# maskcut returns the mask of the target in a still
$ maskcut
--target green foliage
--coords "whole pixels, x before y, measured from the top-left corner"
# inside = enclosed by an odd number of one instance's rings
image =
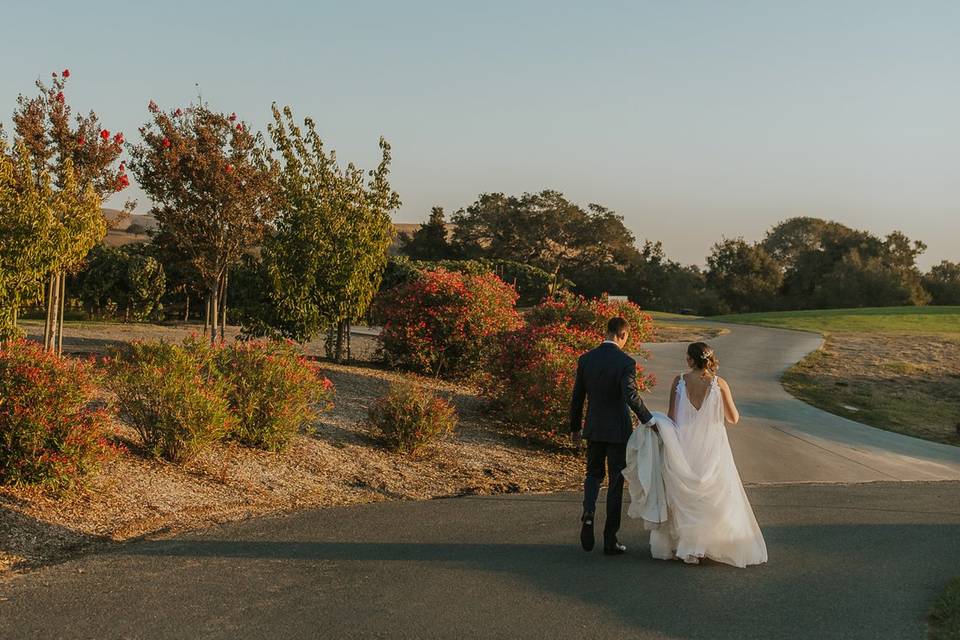
[[[161,300],[165,291],[166,278],[163,266],[151,253],[151,246],[134,244],[121,247],[98,246],[91,251],[83,267],[75,277],[77,294],[86,310],[91,316],[120,315],[126,319],[146,320],[156,317],[162,309]]]
[[[929,625],[928,640],[960,640],[960,576],[950,581],[942,592],[935,600],[929,615]]]
[[[333,387],[331,382],[321,374],[314,364],[307,360],[295,346],[287,342],[241,341],[216,350],[217,367],[228,383],[228,399],[234,418],[229,436],[245,445],[278,452],[302,429],[315,422],[322,413],[332,407]]]
[[[199,339],[191,339],[179,345],[162,342],[134,342],[108,362],[109,386],[116,394],[120,416],[138,432],[145,451],[150,455],[177,463],[188,462],[211,444],[219,440],[235,427],[227,398],[229,386],[217,369],[216,351]]]
[[[747,311],[755,309],[771,309],[775,304],[778,291],[784,277],[779,265],[760,244],[749,244],[741,238],[724,240],[714,245],[711,255],[707,257],[708,269],[706,276],[706,283],[718,292],[720,296],[729,308],[736,311]]]
[[[457,255],[448,238],[449,234],[443,207],[433,207],[428,221],[411,234],[403,234],[400,239],[401,245],[400,249],[403,254],[414,260],[434,261],[455,259]]]
[[[455,430],[458,420],[456,410],[450,402],[433,394],[426,388],[406,380],[391,384],[387,394],[381,398],[370,408],[367,421],[369,426],[379,433],[388,448],[399,453],[408,454],[416,454],[432,446]]]
[[[923,279],[923,286],[931,296],[931,303],[937,305],[960,305],[960,264],[944,260],[939,264],[932,267]]]
[[[554,272],[576,283],[579,292],[589,295],[597,295],[604,292],[617,293],[610,290],[606,278],[613,272],[622,273],[629,261],[637,254],[633,235],[624,226],[622,217],[600,205],[591,204],[585,209],[569,201],[559,192],[546,190],[536,194],[509,197],[501,193],[481,194],[472,205],[457,212],[452,218],[455,225],[453,244],[456,250],[466,258],[500,259],[533,266],[550,273]]]
[[[384,139],[380,140],[381,162],[365,182],[364,172],[351,164],[344,169],[339,167],[334,153],[326,151],[312,119],[306,117],[303,130],[297,125],[289,106],[281,110],[273,106],[274,122],[268,127],[283,166],[279,175],[280,209],[275,232],[265,239],[262,258],[270,305],[261,305],[258,310],[272,309],[266,319],[247,312],[249,323],[244,328],[249,334],[287,337],[302,342],[334,327],[340,338],[332,346],[331,357],[342,359],[343,329],[347,323],[363,318],[380,283],[393,233],[390,212],[399,206],[399,199],[387,181],[391,159],[390,146]]]
[[[88,363],[51,354],[31,341],[0,342],[0,484],[40,484],[55,489],[70,488],[80,483],[87,474],[94,470],[111,450],[103,435],[108,420],[104,411],[93,407],[95,389],[91,369]]]
[[[439,270],[425,272],[407,283],[386,291],[377,300],[373,317],[384,326],[378,339],[387,362],[393,366],[451,378],[467,378],[477,375],[496,348],[498,334],[518,328],[522,321],[514,307],[517,297],[515,290],[492,274],[471,275]]]

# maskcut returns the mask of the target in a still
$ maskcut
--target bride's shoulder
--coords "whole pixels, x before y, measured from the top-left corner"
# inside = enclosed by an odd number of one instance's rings
[[[727,390],[731,389],[726,381],[726,380],[719,376],[717,376],[716,381],[718,385],[721,389]]]

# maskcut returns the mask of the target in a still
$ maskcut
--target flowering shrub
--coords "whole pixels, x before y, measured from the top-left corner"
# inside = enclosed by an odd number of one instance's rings
[[[390,391],[369,409],[368,424],[380,433],[389,448],[400,453],[414,454],[431,445],[450,433],[456,428],[458,419],[455,408],[448,401],[433,394],[425,388],[407,381],[391,384]]]
[[[218,367],[228,383],[227,393],[231,411],[235,416],[229,436],[246,445],[273,451],[281,450],[300,429],[316,420],[322,412],[332,408],[333,385],[292,343],[276,341],[242,341],[219,349],[217,355]]]
[[[563,292],[529,310],[526,319],[529,324],[540,327],[555,325],[566,326],[591,333],[598,340],[602,340],[605,334],[607,322],[615,316],[621,316],[627,321],[630,330],[628,342],[625,348],[626,352],[635,353],[641,349],[641,345],[648,340],[652,332],[652,318],[632,302],[612,302],[605,296],[598,299],[589,299],[567,292]]]
[[[46,352],[37,344],[20,340],[0,343],[0,484],[42,484],[55,489],[69,488],[77,484],[85,474],[95,469],[112,449],[102,435],[108,418],[103,410],[92,408],[94,386],[89,364],[64,358]]]
[[[448,377],[463,378],[476,373],[496,350],[496,339],[501,333],[519,328],[522,321],[514,306],[518,296],[514,289],[492,274],[478,275],[460,274],[439,269],[425,272],[407,283],[386,291],[378,297],[373,315],[384,325],[379,340],[385,358],[390,365]]]
[[[630,337],[625,350],[638,352],[642,343],[650,334],[652,323],[651,318],[632,303],[612,303],[605,299],[590,300],[571,294],[562,294],[537,306],[528,313],[526,326],[503,337],[498,354],[491,361],[482,385],[484,394],[496,401],[498,411],[507,422],[537,431],[550,437],[565,431],[569,418],[570,399],[574,384],[579,356],[598,345],[603,339],[609,318],[620,315],[630,323]],[[653,377],[644,374],[638,365],[637,387],[643,392],[653,385]]]
[[[208,445],[218,440],[232,429],[233,423],[227,399],[228,386],[217,370],[216,351],[201,339],[189,339],[180,345],[163,342],[135,342],[107,362],[111,388],[116,392],[119,411],[122,418],[138,432],[145,450],[151,455],[164,458],[172,462],[186,462],[193,458]]]

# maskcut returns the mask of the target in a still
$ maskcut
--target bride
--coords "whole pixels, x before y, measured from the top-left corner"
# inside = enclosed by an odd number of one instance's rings
[[[746,495],[730,449],[724,422],[735,425],[740,419],[729,386],[717,375],[718,361],[712,347],[698,341],[688,346],[687,361],[690,371],[674,379],[671,392],[669,416],[656,413],[658,430],[638,428],[627,443],[627,466],[623,473],[629,484],[632,501],[628,512],[631,517],[643,519],[650,532],[651,556],[660,559],[679,559],[695,565],[703,557],[739,567],[767,562],[767,552],[764,540]]]

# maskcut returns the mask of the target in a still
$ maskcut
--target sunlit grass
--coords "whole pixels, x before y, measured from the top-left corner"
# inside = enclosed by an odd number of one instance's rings
[[[960,306],[931,306],[927,307],[898,307],[819,310],[739,314],[710,317],[717,321],[828,333],[837,332],[877,332],[931,334],[960,333]]]

